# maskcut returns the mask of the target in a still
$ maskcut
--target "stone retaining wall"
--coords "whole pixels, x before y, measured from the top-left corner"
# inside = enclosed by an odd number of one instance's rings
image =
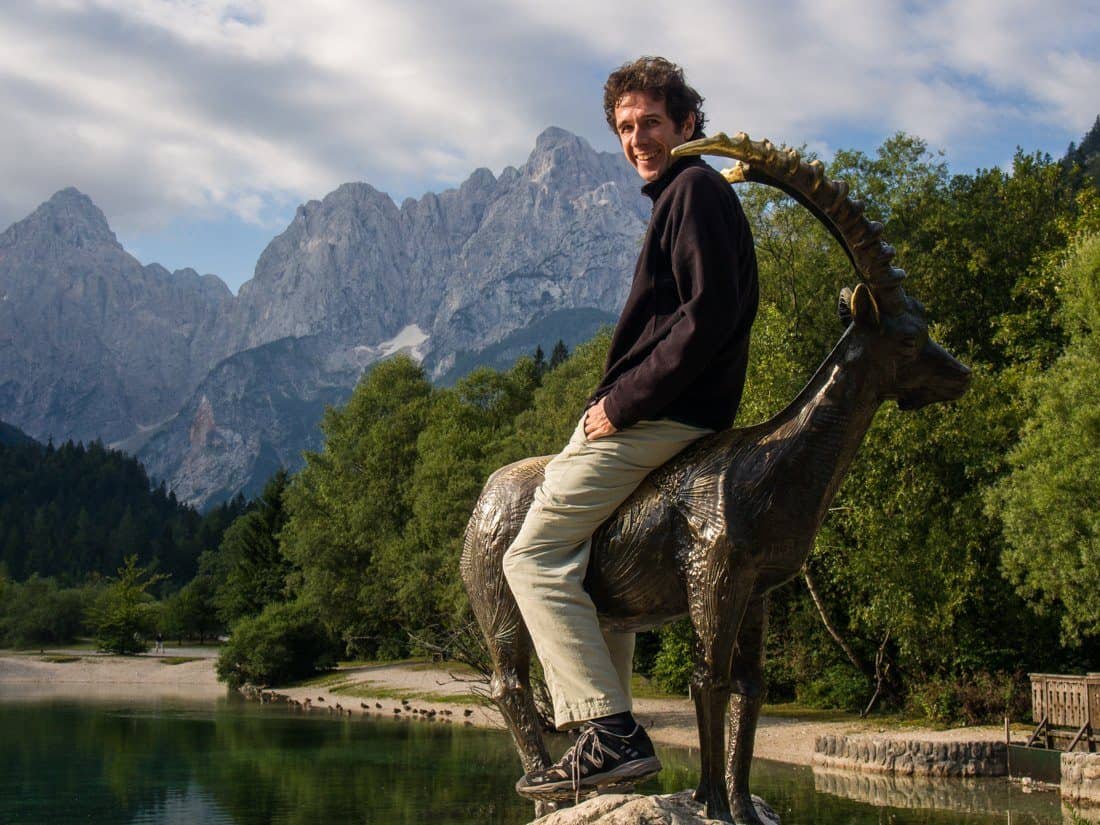
[[[1100,753],[1070,752],[1061,754],[1061,794],[1063,798],[1072,802],[1093,805],[1100,805]]]
[[[862,736],[827,735],[816,737],[813,765],[827,768],[912,776],[954,777],[1003,776],[1007,774],[1007,750],[1004,743],[988,741],[948,742],[913,740],[899,740]]]

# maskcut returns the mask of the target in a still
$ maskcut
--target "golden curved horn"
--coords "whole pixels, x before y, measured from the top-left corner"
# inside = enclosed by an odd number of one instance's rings
[[[678,145],[671,153],[676,157],[707,154],[734,158],[738,163],[721,173],[731,183],[748,181],[762,183],[781,189],[808,208],[838,240],[859,275],[874,291],[877,301],[887,312],[894,313],[904,306],[904,294],[900,285],[906,272],[893,266],[894,248],[882,240],[883,224],[865,218],[863,202],[848,197],[849,187],[845,181],[827,179],[820,161],[804,162],[796,150],[774,146],[769,140],[753,141],[742,131],[731,138],[723,133]]]

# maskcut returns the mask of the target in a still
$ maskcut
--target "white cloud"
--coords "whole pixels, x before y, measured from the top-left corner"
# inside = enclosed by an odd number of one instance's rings
[[[323,195],[342,182],[359,178],[400,197],[459,182],[477,165],[498,169],[522,161],[542,127],[559,124],[610,148],[602,123],[601,84],[609,69],[638,53],[660,53],[685,62],[690,80],[706,94],[712,127],[818,146],[851,146],[850,135],[886,136],[902,128],[946,148],[982,140],[1025,122],[1077,137],[1090,125],[1098,107],[1100,23],[1094,0],[1051,0],[1041,5],[1020,0],[944,0],[928,3],[801,0],[728,6],[685,0],[672,6],[585,0],[470,0],[452,3],[321,0],[309,4],[262,0],[45,0],[6,5],[0,13],[0,108],[6,115],[0,138],[0,227],[22,216],[55,190],[73,184],[89,193],[122,229],[160,225],[183,213],[210,215],[228,212],[253,223],[271,219],[272,208]]]

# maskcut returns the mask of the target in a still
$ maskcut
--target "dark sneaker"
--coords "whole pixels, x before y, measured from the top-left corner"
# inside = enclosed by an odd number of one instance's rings
[[[586,723],[576,741],[557,763],[543,770],[528,773],[517,782],[516,791],[523,796],[539,799],[558,799],[571,796],[578,801],[581,794],[602,789],[610,786],[630,784],[658,773],[661,769],[661,763],[655,755],[653,746],[644,729],[638,724],[629,735],[617,734],[595,723]]]

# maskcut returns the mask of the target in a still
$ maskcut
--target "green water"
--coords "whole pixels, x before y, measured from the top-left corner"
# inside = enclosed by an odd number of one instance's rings
[[[382,720],[341,720],[236,702],[188,706],[161,700],[140,705],[105,702],[0,702],[0,823],[155,823],[165,825],[200,823],[394,823],[526,823],[533,810],[511,790],[519,765],[505,734],[451,724]],[[784,823],[896,823],[900,825],[934,823],[1063,823],[1058,797],[1050,793],[1025,795],[1003,782],[910,783],[847,775],[816,775],[810,770],[759,761],[754,767],[754,789],[782,815]],[[644,792],[669,792],[692,786],[698,758],[689,751],[661,750],[666,769]],[[553,747],[560,751],[568,742],[561,738]]]

